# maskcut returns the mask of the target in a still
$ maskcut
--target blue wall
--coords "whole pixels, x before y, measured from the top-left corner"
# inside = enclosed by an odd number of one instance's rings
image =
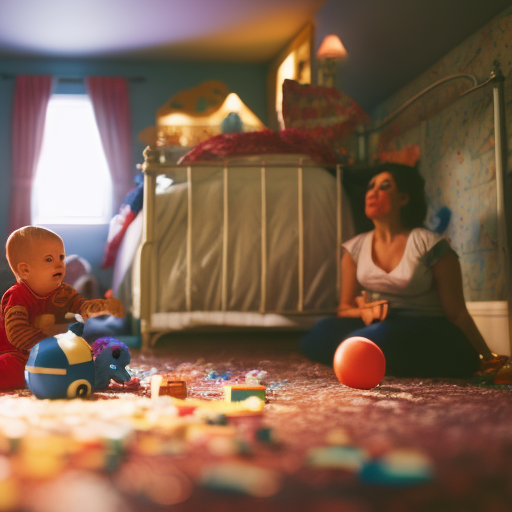
[[[137,134],[144,128],[155,124],[155,113],[173,94],[198,84],[206,80],[215,79],[223,81],[231,91],[236,92],[253,112],[265,123],[267,110],[266,85],[267,64],[164,62],[138,62],[95,60],[55,60],[51,59],[23,60],[0,59],[0,73],[8,75],[25,74],[44,74],[65,77],[83,77],[88,75],[140,77],[144,80],[130,82],[133,135],[133,170],[135,174],[135,165],[142,162],[143,144],[137,141]],[[0,176],[2,185],[0,189],[0,240],[5,241],[8,235],[7,220],[9,207],[11,162],[11,125],[14,78],[0,78]],[[107,237],[108,225],[95,226],[48,226],[63,236],[67,254],[76,253],[88,259],[104,290],[111,286],[111,270],[100,270],[103,247]],[[13,279],[3,256],[0,260],[0,294]],[[79,84],[72,86],[81,91],[84,87]]]

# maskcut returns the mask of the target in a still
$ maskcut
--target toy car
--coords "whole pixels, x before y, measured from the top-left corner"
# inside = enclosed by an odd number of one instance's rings
[[[31,350],[25,370],[25,379],[29,388],[37,398],[46,399],[85,397],[89,395],[94,387],[95,377],[95,368],[91,348],[85,340],[80,336],[83,331],[83,324],[78,323],[72,325],[66,333],[47,338],[36,344]]]

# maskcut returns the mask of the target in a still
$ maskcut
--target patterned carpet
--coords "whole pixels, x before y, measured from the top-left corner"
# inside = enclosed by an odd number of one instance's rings
[[[131,370],[142,381],[139,389],[112,388],[85,401],[75,400],[62,404],[37,401],[27,390],[0,396],[0,454],[0,509],[34,512],[89,511],[101,512],[169,510],[176,511],[252,511],[435,512],[512,511],[512,399],[510,386],[492,386],[473,381],[385,378],[381,385],[367,392],[341,386],[331,369],[310,362],[297,352],[297,333],[247,333],[177,334],[160,341],[151,356],[132,351]],[[257,369],[267,387],[267,400],[262,414],[228,415],[219,410],[198,407],[193,415],[178,416],[166,397],[151,401],[149,383],[152,374],[161,372],[186,381],[189,399],[220,403],[226,383],[244,383],[247,373]],[[25,437],[5,434],[5,424],[23,417],[31,426]],[[48,417],[59,416],[60,431]],[[63,438],[68,448],[55,448]]]

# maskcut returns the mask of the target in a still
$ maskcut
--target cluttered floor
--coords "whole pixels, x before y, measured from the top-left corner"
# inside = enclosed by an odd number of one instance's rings
[[[469,381],[430,379],[399,379],[388,377],[373,390],[356,390],[340,384],[331,368],[311,363],[297,351],[298,333],[184,333],[163,338],[149,356],[133,348],[130,369],[133,379],[129,384],[113,386],[84,400],[39,401],[27,390],[0,394],[0,511],[47,512],[128,512],[170,510],[178,512],[207,511],[418,512],[512,511],[512,385],[498,385],[481,378]],[[266,401],[252,400],[228,404],[223,401],[224,386],[251,380],[266,385]],[[151,396],[152,375],[185,382],[188,397],[185,402],[168,396]]]

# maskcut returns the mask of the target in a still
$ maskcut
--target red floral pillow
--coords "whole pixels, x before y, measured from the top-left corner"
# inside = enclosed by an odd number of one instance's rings
[[[220,134],[211,138],[195,147],[179,161],[183,164],[189,164],[195,162],[221,160],[230,157],[265,154],[302,154],[307,155],[316,162],[327,165],[336,164],[336,156],[329,144],[315,139],[303,131],[294,129],[287,129],[280,132],[269,130],[250,132]]]
[[[283,84],[283,97],[282,110],[285,127],[299,129],[310,135],[313,139],[330,145],[335,151],[339,151],[348,135],[353,132],[357,125],[367,123],[370,118],[357,102],[341,91],[333,87],[329,88],[308,84],[300,84],[295,81],[286,79]]]

